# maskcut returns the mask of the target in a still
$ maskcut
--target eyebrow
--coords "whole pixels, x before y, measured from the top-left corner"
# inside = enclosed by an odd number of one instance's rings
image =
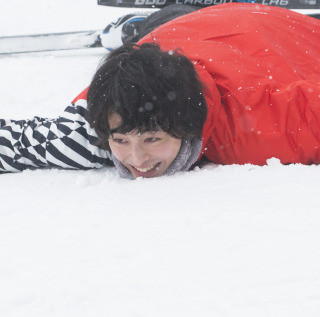
[[[118,130],[118,128],[114,128],[116,129],[111,129],[110,132],[111,136],[113,133],[120,133]]]
[[[124,135],[128,133],[129,132],[124,133],[126,132],[119,131],[119,126],[118,128],[112,129],[111,128],[110,133],[111,137],[114,133],[124,134]],[[152,131],[147,131],[139,133],[140,135],[144,135],[149,133],[152,134],[157,132],[161,132],[161,130],[156,130]]]

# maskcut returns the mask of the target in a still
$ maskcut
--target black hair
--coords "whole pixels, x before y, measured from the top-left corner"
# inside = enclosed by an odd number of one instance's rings
[[[117,128],[117,132],[126,133],[131,131],[144,132],[161,130],[176,138],[191,139],[195,137],[201,138],[202,130],[207,114],[207,109],[204,97],[202,93],[203,87],[200,81],[191,61],[177,52],[162,52],[158,44],[145,43],[140,46],[135,44],[126,44],[110,53],[103,61],[95,74],[88,91],[88,121],[95,130],[99,138],[98,145],[108,149],[108,140],[112,133],[108,121],[108,117],[115,113],[119,114],[121,118],[121,125]]]

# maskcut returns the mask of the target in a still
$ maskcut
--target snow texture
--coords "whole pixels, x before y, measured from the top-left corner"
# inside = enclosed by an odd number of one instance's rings
[[[156,179],[139,179],[132,181],[121,179],[113,168],[87,171],[42,170],[0,175],[0,317],[68,317],[72,316],[117,317],[165,317],[286,316],[319,316],[320,308],[320,168],[316,166],[288,165],[283,167],[277,159],[270,159],[267,166],[221,166],[209,165],[204,168]],[[52,117],[58,116],[68,104],[89,82],[104,52],[103,48],[79,51],[33,54],[0,58],[0,101],[1,117],[17,119],[36,115]],[[3,35],[66,31],[101,28],[113,19],[130,10],[96,6],[95,0],[57,0],[53,1],[33,0],[1,0],[0,29]]]

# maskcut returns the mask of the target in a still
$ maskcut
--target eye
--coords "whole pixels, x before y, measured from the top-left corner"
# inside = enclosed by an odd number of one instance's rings
[[[112,141],[118,144],[125,144],[127,141],[123,139],[119,138],[112,138]]]
[[[154,137],[149,137],[151,138],[147,138],[146,137],[145,142],[149,143],[153,143],[159,140],[160,140],[160,138]]]

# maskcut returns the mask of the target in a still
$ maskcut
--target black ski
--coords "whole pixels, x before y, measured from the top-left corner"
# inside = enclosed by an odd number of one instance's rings
[[[166,6],[174,4],[189,5],[193,5],[201,7],[206,7],[226,3],[238,3],[259,4],[282,7],[288,9],[306,9],[315,10],[320,9],[320,0],[98,0],[99,5],[111,6],[120,7],[143,8],[162,8]]]
[[[88,48],[101,46],[99,35],[102,31],[79,31],[75,32],[54,33],[11,36],[0,37],[0,55],[14,54],[25,53],[38,52],[62,50],[68,50]]]

